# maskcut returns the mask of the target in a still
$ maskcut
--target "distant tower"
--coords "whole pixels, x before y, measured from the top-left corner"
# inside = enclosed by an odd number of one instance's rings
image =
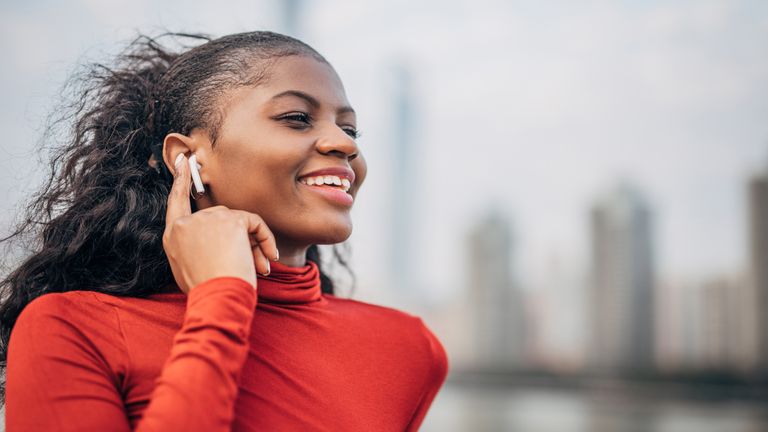
[[[755,321],[757,333],[757,364],[762,373],[768,374],[768,172],[752,178],[749,184],[750,223],[751,271],[752,288],[755,298]]]
[[[411,74],[408,68],[398,62],[394,68],[394,89],[393,93],[394,117],[392,150],[393,158],[391,177],[392,185],[391,192],[391,248],[390,257],[393,271],[392,273],[394,286],[401,297],[416,297],[417,285],[413,263],[417,260],[413,253],[416,248],[414,237],[416,233],[414,226],[416,219],[414,211],[414,193],[418,186],[417,165],[420,151],[414,137],[414,120],[415,112],[412,94]]]
[[[287,35],[300,38],[302,37],[302,30],[301,15],[304,4],[304,0],[281,0],[277,2],[279,10],[282,30],[281,32]]]
[[[654,274],[651,215],[647,204],[637,190],[627,184],[622,184],[592,207],[591,222],[593,280],[591,308],[593,344],[591,363],[596,369],[607,372],[648,371],[654,368]]]
[[[516,289],[511,272],[512,235],[509,221],[498,212],[490,213],[474,227],[468,236],[469,291],[472,302],[476,361],[479,366],[502,367],[518,367],[524,365],[525,355],[525,318],[521,295]]]

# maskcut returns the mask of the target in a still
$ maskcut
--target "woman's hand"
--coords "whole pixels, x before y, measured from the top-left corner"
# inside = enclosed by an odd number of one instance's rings
[[[175,279],[184,294],[199,284],[214,277],[227,276],[239,277],[249,282],[256,288],[256,270],[261,274],[269,274],[269,261],[267,257],[277,260],[278,254],[273,234],[258,215],[240,210],[233,210],[221,205],[200,210],[192,214],[190,200],[191,175],[187,157],[183,156],[175,168],[175,176],[167,202],[166,227],[163,236],[163,245]]]

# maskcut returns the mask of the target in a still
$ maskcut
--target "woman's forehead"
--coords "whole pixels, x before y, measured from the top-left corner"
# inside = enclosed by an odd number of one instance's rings
[[[321,105],[327,105],[346,111],[350,109],[342,82],[333,68],[328,64],[306,56],[290,56],[281,58],[271,65],[268,72],[268,78],[259,87],[260,92],[266,97],[268,102],[295,97],[307,99],[310,103],[315,102]]]

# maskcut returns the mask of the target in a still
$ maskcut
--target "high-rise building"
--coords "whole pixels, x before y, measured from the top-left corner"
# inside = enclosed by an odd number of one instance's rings
[[[590,301],[593,337],[590,362],[593,367],[604,372],[627,372],[648,371],[654,368],[654,272],[652,234],[652,219],[648,204],[636,188],[627,183],[622,183],[617,188],[597,202],[591,212],[592,264],[592,295]]]
[[[754,312],[750,309],[754,302],[747,285],[741,275],[735,274],[710,278],[704,282],[701,292],[703,298],[703,319],[699,324],[705,333],[704,338],[705,342],[704,355],[704,366],[713,370],[727,370],[737,372],[746,372],[754,367]]]
[[[418,146],[414,139],[414,111],[411,83],[412,77],[409,69],[404,64],[396,63],[393,68],[394,81],[393,98],[394,111],[393,140],[392,145],[393,163],[391,177],[392,189],[390,252],[391,268],[398,270],[392,273],[394,287],[399,290],[398,296],[402,298],[418,297],[417,292],[414,263],[415,237],[417,233],[414,225],[417,219],[414,210],[414,190],[418,188],[417,165],[419,155]]]
[[[304,36],[302,32],[303,28],[301,21],[301,17],[305,4],[304,0],[282,0],[276,3],[279,9],[279,19],[282,33],[295,37],[301,38]]]
[[[703,278],[667,280],[657,289],[658,301],[656,342],[658,366],[665,371],[678,372],[684,371],[725,372],[748,374],[753,371],[755,358],[754,348],[754,299],[743,274],[735,272],[707,276]]]
[[[749,182],[750,230],[751,281],[755,300],[755,311],[757,366],[762,373],[768,374],[768,172],[754,177]]]
[[[474,328],[475,363],[479,366],[488,367],[512,368],[523,366],[525,361],[525,310],[520,292],[516,289],[511,270],[512,260],[512,237],[510,223],[502,214],[494,212],[489,214],[472,229],[468,237],[468,284],[472,302],[472,312]]]

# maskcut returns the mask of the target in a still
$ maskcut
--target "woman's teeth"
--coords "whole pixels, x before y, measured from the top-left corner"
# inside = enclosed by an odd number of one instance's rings
[[[337,176],[330,175],[326,175],[322,176],[307,177],[300,179],[300,183],[301,182],[308,185],[326,185],[341,186],[341,189],[346,192],[350,189],[351,185],[350,181],[345,178],[341,178]]]

